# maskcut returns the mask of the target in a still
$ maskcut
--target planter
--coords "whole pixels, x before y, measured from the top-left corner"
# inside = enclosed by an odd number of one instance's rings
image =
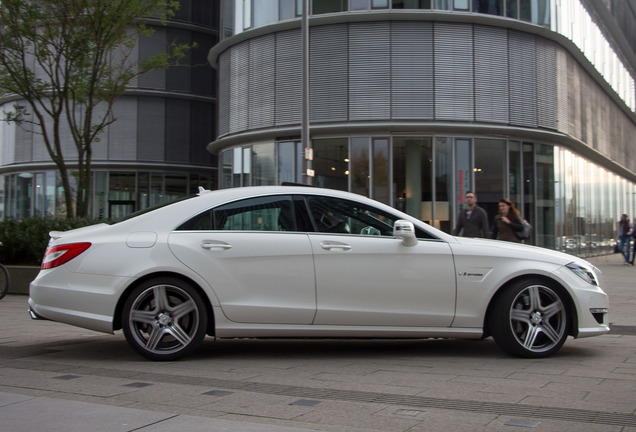
[[[13,294],[17,294],[28,295],[30,282],[35,279],[40,269],[40,266],[26,266],[6,265],[9,275],[10,280],[8,293]]]

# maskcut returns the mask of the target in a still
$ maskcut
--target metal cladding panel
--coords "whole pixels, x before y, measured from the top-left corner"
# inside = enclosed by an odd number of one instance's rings
[[[140,124],[147,120],[142,120],[141,115],[141,108],[137,98],[133,98],[123,97],[116,102],[113,111],[113,116],[118,119],[116,123],[110,125],[108,129],[108,153],[107,158],[110,160],[137,160],[137,147],[139,144],[137,140]],[[163,118],[159,124],[163,126]]]
[[[508,67],[509,63],[508,50],[508,30],[500,28],[481,26],[474,27],[475,75],[475,91],[476,121],[503,123],[509,123],[509,94],[510,88]]]
[[[536,49],[535,36],[511,30],[509,39],[510,61],[510,123],[514,125],[533,127],[537,127],[538,123],[537,118],[537,71],[535,66],[536,62]]]
[[[230,52],[224,52],[219,58],[219,78],[218,109],[218,131],[219,135],[227,134],[230,130],[230,119],[231,115],[230,108],[230,103],[231,69]]]
[[[248,123],[250,128],[268,127],[274,125],[275,77],[275,64],[274,60],[276,35],[267,35],[250,41],[250,49],[249,68],[250,72],[249,79],[249,95],[248,99],[250,108],[249,112]]]
[[[169,162],[183,162],[187,163],[191,161],[190,154],[190,149],[191,135],[195,129],[190,123],[191,115],[191,101],[175,99],[166,99],[165,136],[165,160]],[[202,126],[197,124],[196,129]]]
[[[349,81],[349,120],[389,119],[391,115],[390,94],[391,90],[390,43],[390,24],[386,22],[374,22],[370,23],[354,23],[349,26],[349,66],[350,70]]]
[[[275,124],[278,125],[300,123],[302,111],[302,46],[300,30],[291,30],[276,34],[276,51],[275,56],[276,60],[275,83]]]
[[[538,38],[536,42],[537,54],[537,118],[539,127],[553,129],[557,129],[557,79],[556,56],[556,47],[554,43],[542,38]]]
[[[249,87],[248,83],[249,73],[249,41],[240,44],[234,47],[230,51],[230,83],[229,87],[230,123],[229,132],[238,132],[247,129],[248,125],[248,111],[249,105],[248,101]]]
[[[441,23],[434,23],[435,82],[435,118],[442,120],[459,120],[470,121],[474,120],[475,109],[474,104],[474,86],[473,27],[469,25]]]
[[[127,160],[136,159],[140,160],[165,161],[166,121],[166,102],[165,98],[141,97],[138,100],[138,109],[137,150],[136,155],[127,149],[119,149],[123,151],[120,155],[122,159]]]
[[[310,55],[310,75],[311,79],[310,86],[310,115],[312,121],[346,121],[348,117],[348,25],[327,25],[311,28]]]
[[[433,27],[431,23],[409,22],[393,22],[391,36],[391,95],[392,119],[433,119],[435,107],[434,95],[433,44]]]

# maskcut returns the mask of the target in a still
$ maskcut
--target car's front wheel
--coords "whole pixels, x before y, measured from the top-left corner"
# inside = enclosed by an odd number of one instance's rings
[[[124,305],[122,316],[122,328],[128,343],[138,352],[151,360],[175,360],[194,351],[201,343],[206,334],[207,324],[207,317],[204,303],[198,292],[187,282],[174,278],[160,278],[146,281],[131,292]]]
[[[567,299],[561,288],[539,279],[527,279],[518,281],[503,292],[496,300],[490,316],[490,331],[495,341],[499,347],[510,354],[521,357],[536,358],[549,356],[561,348],[567,338],[569,330],[569,321],[567,303]]]

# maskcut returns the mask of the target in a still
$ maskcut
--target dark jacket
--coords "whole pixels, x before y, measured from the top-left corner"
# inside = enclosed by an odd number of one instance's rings
[[[491,238],[505,241],[521,243],[521,240],[516,236],[515,231],[523,231],[523,226],[519,218],[515,219],[509,216],[510,223],[508,224],[502,220],[502,216],[498,214],[495,217],[492,228],[491,233]]]
[[[469,217],[467,208],[465,208],[459,213],[457,223],[452,235],[457,236],[463,230],[462,237],[469,237],[488,238],[489,230],[488,217],[486,211],[482,208],[476,205],[475,205]]]

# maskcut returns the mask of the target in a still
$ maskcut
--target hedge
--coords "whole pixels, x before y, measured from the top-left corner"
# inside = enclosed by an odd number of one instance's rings
[[[6,219],[0,221],[0,241],[4,244],[0,248],[0,262],[6,265],[40,265],[49,240],[49,231],[63,231],[103,222],[103,220],[87,219],[45,219],[37,217],[22,220]]]

